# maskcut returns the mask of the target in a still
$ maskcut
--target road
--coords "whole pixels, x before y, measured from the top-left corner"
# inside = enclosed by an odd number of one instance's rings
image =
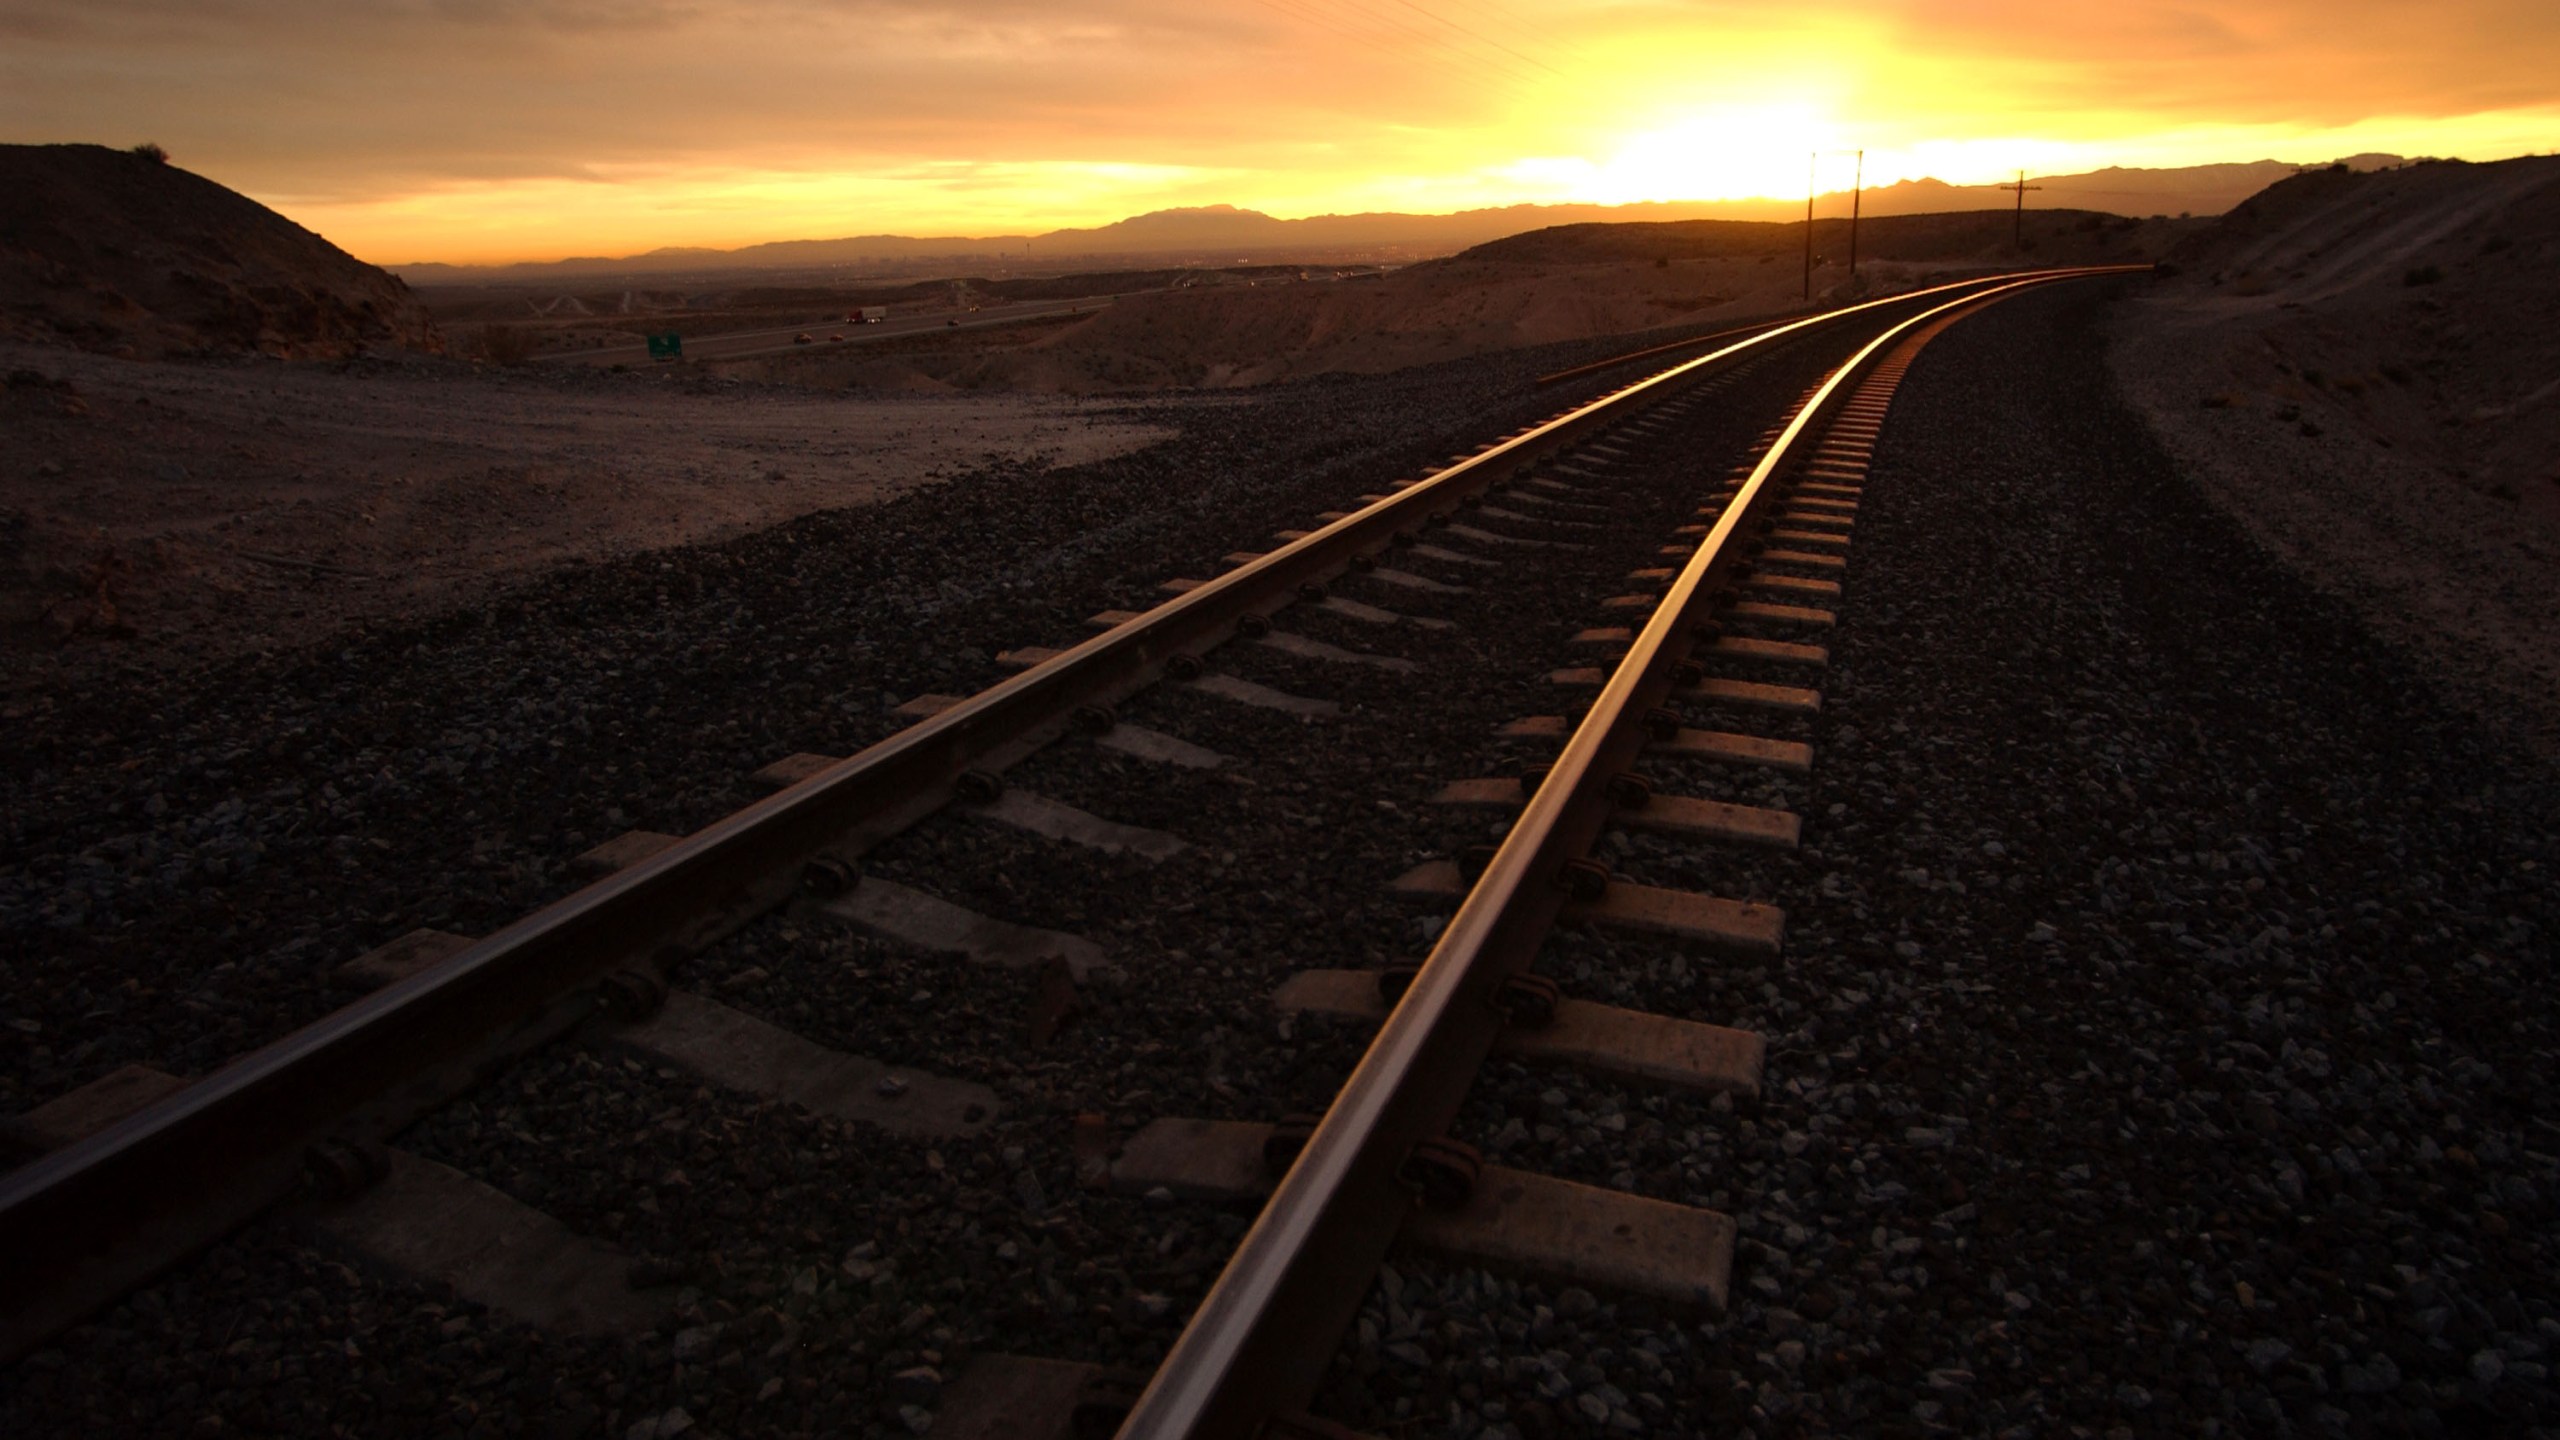
[[[798,350],[835,349],[859,343],[933,331],[995,327],[1048,316],[1088,312],[1110,305],[1117,296],[1091,296],[1067,300],[1017,302],[962,312],[944,311],[897,316],[872,324],[850,324],[837,315],[780,326],[696,336],[685,333],[680,319],[669,326],[682,335],[686,360],[746,358]],[[645,343],[556,353],[538,357],[545,362],[604,364],[647,363],[650,359]],[[793,338],[803,333],[816,337],[813,345],[801,346]],[[828,339],[836,334],[844,337],[841,342]]]

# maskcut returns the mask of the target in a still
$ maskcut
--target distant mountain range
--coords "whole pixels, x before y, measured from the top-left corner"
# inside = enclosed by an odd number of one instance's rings
[[[1425,258],[1535,229],[1570,224],[1706,219],[1784,221],[1803,217],[1801,201],[1743,201],[1522,205],[1437,215],[1383,212],[1287,219],[1226,205],[1159,211],[1092,228],[995,237],[912,237],[886,234],[766,243],[732,250],[676,246],[618,258],[588,257],[495,266],[460,266],[426,262],[386,266],[412,285],[518,283],[671,277],[742,271],[905,271],[921,261],[1048,267],[1071,257],[1179,257],[1228,263],[1254,259]],[[2170,169],[2110,168],[2079,175],[2030,177],[2029,207],[2097,210],[2130,215],[2220,213],[2305,166],[2269,160]],[[2016,195],[1995,185],[1961,186],[1926,178],[1867,189],[1858,199],[1864,214],[1895,215],[2010,208]],[[2398,156],[2360,155],[2343,162],[2358,170],[2399,164]],[[1818,197],[1819,214],[1846,214],[1847,191]]]

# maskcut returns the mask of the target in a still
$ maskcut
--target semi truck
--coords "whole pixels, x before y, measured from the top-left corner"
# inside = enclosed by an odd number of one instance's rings
[[[845,318],[848,323],[863,324],[884,322],[888,315],[887,306],[866,306],[847,312]]]

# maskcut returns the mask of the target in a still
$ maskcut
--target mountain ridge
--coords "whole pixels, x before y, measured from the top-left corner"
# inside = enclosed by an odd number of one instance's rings
[[[1044,261],[1079,255],[1159,255],[1294,247],[1308,260],[1323,252],[1397,250],[1396,260],[1447,254],[1520,232],[1559,225],[1705,219],[1783,221],[1802,218],[1801,200],[1750,199],[1730,201],[1523,204],[1432,215],[1379,210],[1287,219],[1228,204],[1170,208],[1096,226],[986,237],[869,235],[775,241],[735,248],[671,246],[619,257],[588,256],[487,266],[418,262],[383,267],[413,284],[501,283],[740,270],[889,265],[926,259]],[[2031,207],[2097,209],[2121,214],[2222,213],[2269,185],[2311,167],[2273,160],[2158,169],[2111,167],[2075,175],[2029,178]],[[1858,197],[1863,214],[1880,215],[2011,208],[2016,195],[1995,185],[1956,185],[1926,178],[1867,188]],[[2339,162],[2365,170],[2400,163],[2397,156],[2358,155]],[[1848,209],[1846,191],[1816,197],[1817,212]]]

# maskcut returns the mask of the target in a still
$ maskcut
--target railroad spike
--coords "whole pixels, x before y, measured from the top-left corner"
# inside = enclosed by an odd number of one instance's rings
[[[1518,974],[1505,979],[1497,1003],[1511,1025],[1524,1029],[1543,1029],[1552,1025],[1562,1001],[1560,989],[1552,979],[1531,974]]]
[[[1417,1142],[1406,1158],[1399,1177],[1416,1192],[1425,1207],[1448,1212],[1465,1207],[1483,1170],[1483,1156],[1475,1147],[1444,1137]]]
[[[848,893],[859,883],[861,876],[859,867],[841,857],[830,854],[821,854],[811,858],[802,869],[801,887],[804,892],[820,900],[839,898]]]
[[[1559,868],[1557,880],[1573,899],[1586,903],[1596,902],[1604,896],[1611,879],[1609,870],[1601,863],[1587,858],[1567,861]]]
[[[328,1199],[341,1201],[353,1198],[384,1178],[388,1172],[388,1159],[377,1147],[347,1140],[324,1140],[309,1147],[304,1154],[304,1175],[313,1188]]]
[[[662,979],[647,969],[635,967],[612,972],[597,982],[596,992],[606,1011],[616,1019],[628,1023],[644,1020],[657,1013],[663,1007],[667,997],[667,987]]]

